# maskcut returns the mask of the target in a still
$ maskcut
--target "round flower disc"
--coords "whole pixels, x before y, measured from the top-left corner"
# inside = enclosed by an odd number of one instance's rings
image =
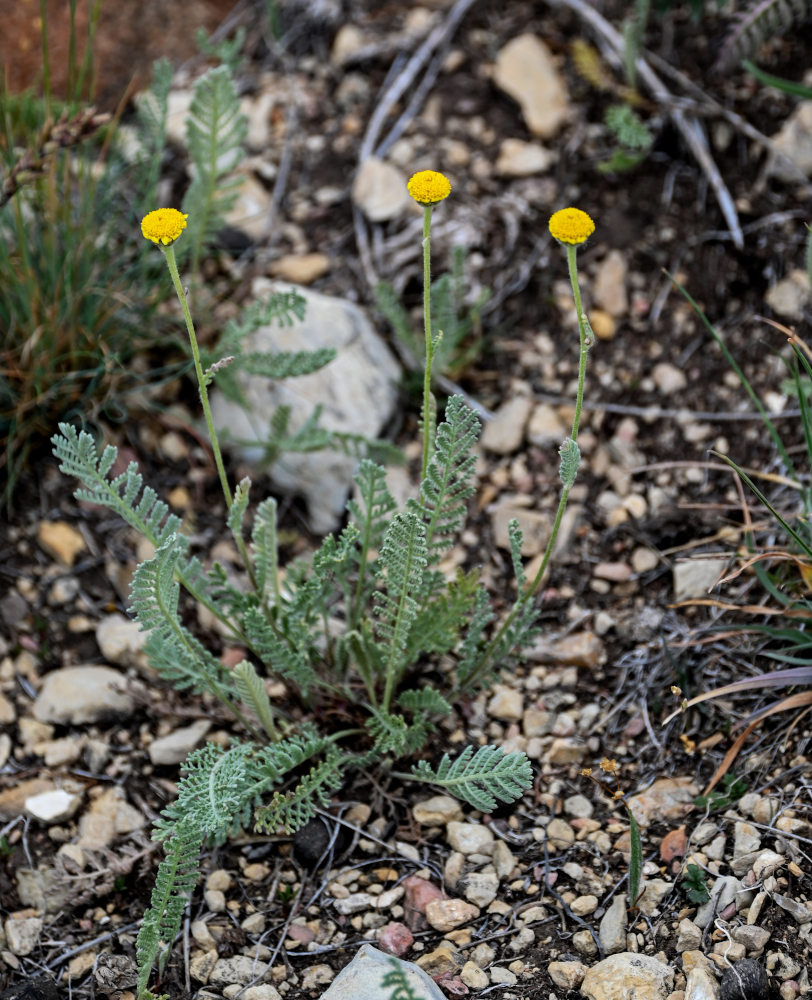
[[[569,207],[553,213],[549,221],[549,230],[553,237],[562,243],[570,245],[578,245],[584,243],[595,230],[595,224],[589,215],[581,210],[573,207]]]
[[[407,187],[409,193],[414,200],[423,205],[433,205],[448,197],[451,191],[451,184],[444,175],[436,171],[426,170],[414,174],[409,181]]]
[[[166,246],[172,244],[181,234],[186,227],[187,215],[173,208],[160,208],[149,213],[142,219],[141,228],[143,236],[157,244]]]

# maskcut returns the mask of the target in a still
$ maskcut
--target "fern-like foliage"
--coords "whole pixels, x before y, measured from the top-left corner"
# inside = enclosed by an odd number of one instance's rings
[[[387,487],[385,469],[368,459],[363,459],[354,478],[359,498],[351,498],[347,505],[348,512],[359,530],[359,544],[355,552],[358,576],[349,612],[350,628],[354,628],[358,622],[362,610],[366,605],[374,585],[374,577],[367,572],[371,550],[378,551],[382,545],[389,518],[397,506]]]
[[[407,662],[417,663],[423,653],[442,655],[452,650],[457,646],[463,624],[467,619],[473,607],[477,588],[478,573],[475,569],[469,574],[459,571],[455,579],[448,583],[439,571],[431,575],[435,591],[428,601],[424,600],[410,634],[407,652]],[[424,577],[423,594],[430,592]]]
[[[377,634],[387,648],[387,670],[398,674],[403,666],[410,631],[418,612],[417,596],[421,591],[424,571],[428,560],[425,525],[415,513],[407,511],[394,515],[385,534],[380,556],[379,580],[386,582],[386,592],[379,590],[374,593]]]
[[[277,520],[277,505],[274,498],[267,498],[258,505],[253,522],[251,552],[258,597],[261,602],[279,603]]]
[[[467,503],[473,492],[472,480],[475,464],[473,449],[481,426],[477,414],[467,406],[461,395],[451,397],[446,408],[445,418],[436,431],[434,452],[421,487],[419,504],[412,504],[410,509],[419,512],[426,525],[426,538],[429,564],[437,564],[446,550],[453,545],[453,536],[462,529],[467,511]]]
[[[723,73],[736,65],[743,60],[753,58],[762,44],[766,41],[781,36],[794,28],[798,27],[812,17],[812,0],[758,0],[741,13],[722,46],[716,65],[717,72]]]
[[[196,84],[187,122],[187,141],[194,174],[192,182],[183,201],[183,211],[189,214],[189,223],[184,238],[178,245],[183,258],[191,257],[192,269],[197,274],[203,249],[222,227],[226,213],[232,208],[236,199],[239,180],[232,176],[243,153],[243,145],[247,132],[247,119],[241,111],[236,89],[229,69],[225,65],[210,69]]]
[[[172,64],[168,59],[160,59],[153,63],[152,84],[148,90],[142,92],[136,99],[136,112],[140,145],[140,158],[144,166],[144,172],[140,180],[138,204],[142,214],[153,209],[157,201],[156,194],[162,160],[166,144],[166,129],[168,113],[168,100],[173,73]]]
[[[286,680],[306,698],[318,681],[313,665],[315,654],[311,632],[306,623],[296,616],[287,616],[277,625],[272,624],[261,609],[254,607],[247,610],[243,619],[245,633],[252,647],[270,670]]]
[[[435,772],[426,761],[419,761],[412,769],[413,774],[430,783],[441,786],[482,812],[490,812],[497,807],[497,801],[512,802],[522,795],[532,784],[532,770],[529,760],[523,752],[505,753],[501,748],[493,746],[480,747],[476,751],[469,745],[454,761],[445,753]]]
[[[276,738],[276,729],[269,697],[262,679],[258,675],[254,666],[248,660],[243,660],[233,668],[232,674],[236,691],[243,704],[254,711],[268,736],[272,740]]]
[[[265,832],[274,832],[280,829],[289,832],[299,829],[315,816],[318,810],[327,806],[332,794],[343,784],[343,772],[341,756],[333,746],[325,750],[325,759],[311,769],[292,790],[285,793],[275,792],[270,802],[258,809],[256,814],[255,829]]]
[[[460,646],[456,675],[458,688],[462,691],[468,691],[480,684],[487,684],[493,672],[492,659],[480,667],[483,646],[487,629],[495,617],[489,596],[484,587],[479,585],[475,595],[467,630]]]
[[[172,534],[160,546],[152,559],[142,562],[134,573],[131,590],[131,611],[143,629],[151,632],[145,646],[150,662],[160,674],[180,689],[189,688],[197,692],[208,691],[226,705],[230,705],[233,697],[228,673],[221,663],[182,625],[178,612],[179,586],[175,579],[177,563],[185,548],[180,536]]]

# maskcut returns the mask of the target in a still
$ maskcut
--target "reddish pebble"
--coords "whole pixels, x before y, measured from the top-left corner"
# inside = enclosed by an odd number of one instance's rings
[[[381,951],[396,957],[402,957],[411,947],[415,939],[408,927],[398,922],[392,922],[381,928],[378,939],[378,945]]]
[[[309,927],[297,924],[291,924],[287,933],[287,937],[296,941],[306,944],[311,943],[315,938],[315,932]]]
[[[405,890],[405,895],[403,901],[406,923],[412,931],[425,929],[427,923],[424,917],[428,903],[434,900],[445,898],[442,890],[430,882],[415,875],[409,875],[402,883]]]

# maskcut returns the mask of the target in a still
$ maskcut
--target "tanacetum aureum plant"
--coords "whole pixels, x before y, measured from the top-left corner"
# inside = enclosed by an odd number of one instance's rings
[[[163,252],[184,313],[204,413],[227,510],[227,526],[243,559],[246,580],[235,585],[218,563],[207,569],[191,552],[191,539],[132,464],[118,477],[110,477],[117,450],[108,446],[100,455],[91,437],[63,423],[53,443],[63,471],[81,479],[77,497],[114,509],[155,546],[155,555],[138,566],[132,584],[132,612],[149,635],[145,648],[152,666],[176,687],[210,695],[235,716],[243,732],[228,748],[210,743],[188,756],[176,801],[163,812],[154,832],[165,848],[150,905],[138,937],[139,997],[145,997],[154,960],[163,966],[198,877],[200,850],[251,826],[260,832],[295,831],[326,806],[352,770],[411,760],[423,752],[436,725],[460,697],[489,685],[498,670],[510,669],[537,633],[534,597],[544,574],[578,462],[577,434],[590,333],[578,290],[574,253],[595,227],[587,215],[573,208],[552,216],[551,231],[567,248],[581,335],[578,396],[572,434],[561,447],[562,499],[542,567],[532,582],[525,579],[520,556],[522,537],[516,521],[510,526],[510,543],[518,584],[517,598],[499,623],[476,571],[445,576],[440,564],[462,529],[471,497],[479,419],[458,395],[450,399],[438,426],[431,391],[431,364],[442,334],[432,334],[430,292],[430,232],[433,207],[450,193],[445,177],[427,170],[410,181],[410,193],[424,208],[426,365],[421,422],[421,482],[415,496],[400,511],[387,488],[384,468],[367,459],[360,461],[345,529],[326,538],[308,562],[295,562],[280,573],[275,500],[261,500],[248,529],[249,480],[230,486],[209,409],[208,386],[219,373],[218,362],[204,368],[173,248],[188,224],[184,212],[162,208],[145,216],[141,232]],[[518,798],[532,783],[528,757],[493,746],[468,747],[454,761],[446,754],[435,767],[422,758],[399,777],[438,786],[485,812]],[[245,659],[229,670],[183,623],[178,609],[181,589],[218,619],[231,641],[247,650]],[[271,703],[265,686],[269,677],[282,679],[305,720],[294,723],[290,714]],[[344,728],[320,726],[312,719],[349,719]],[[429,683],[427,667],[443,681]]]

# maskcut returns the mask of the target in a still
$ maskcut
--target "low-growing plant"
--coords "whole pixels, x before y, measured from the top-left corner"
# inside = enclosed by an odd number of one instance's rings
[[[438,426],[431,388],[432,365],[441,339],[431,322],[430,237],[433,208],[451,192],[442,174],[424,170],[410,179],[409,192],[423,208],[425,370],[420,425],[422,447],[419,489],[400,511],[387,488],[384,469],[369,459],[360,461],[345,528],[325,539],[308,561],[298,560],[280,572],[275,501],[267,497],[255,507],[250,534],[246,528],[251,483],[247,478],[231,489],[208,404],[208,385],[222,373],[219,361],[204,367],[173,247],[187,226],[185,213],[163,208],[145,215],[141,229],[163,252],[185,319],[204,417],[227,510],[226,523],[242,559],[246,580],[233,582],[218,563],[205,569],[177,518],[142,479],[134,462],[120,476],[110,476],[117,450],[109,446],[99,453],[91,436],[63,423],[53,445],[63,471],[81,480],[76,497],[113,509],[154,545],[155,555],[138,565],[131,587],[132,613],[149,634],[145,648],[152,667],[175,686],[212,698],[232,713],[243,731],[227,748],[209,742],[188,757],[175,801],[164,810],[153,832],[164,848],[150,905],[138,936],[138,997],[149,997],[148,980],[156,958],[163,968],[198,876],[202,846],[221,843],[248,826],[264,833],[296,830],[325,807],[353,770],[416,761],[399,778],[439,786],[484,812],[520,797],[533,777],[527,756],[492,746],[466,747],[455,760],[446,753],[434,768],[424,757],[440,719],[449,715],[456,700],[489,686],[499,670],[510,669],[538,633],[535,599],[549,560],[580,459],[577,442],[591,329],[581,303],[575,252],[595,229],[587,213],[570,207],[551,216],[550,231],[566,248],[580,337],[579,375],[572,432],[560,447],[562,491],[551,537],[535,579],[527,581],[520,558],[522,535],[517,521],[510,524],[510,548],[518,586],[515,600],[500,622],[476,570],[445,576],[441,563],[462,529],[471,495],[479,419],[459,395],[450,399]],[[245,649],[246,657],[230,670],[184,625],[179,606],[181,590],[213,615],[233,643]],[[265,681],[271,676],[286,682],[293,710],[272,704]],[[327,720],[339,717],[343,727],[330,729]]]
[[[599,163],[598,168],[602,173],[623,172],[631,170],[640,165],[649,154],[654,138],[640,115],[627,102],[610,106],[607,110],[605,120],[617,143],[617,147],[609,158]]]
[[[687,864],[683,872],[683,880],[681,883],[681,887],[692,904],[700,906],[709,901],[710,897],[710,893],[706,883],[705,873],[699,865],[695,864]]]

